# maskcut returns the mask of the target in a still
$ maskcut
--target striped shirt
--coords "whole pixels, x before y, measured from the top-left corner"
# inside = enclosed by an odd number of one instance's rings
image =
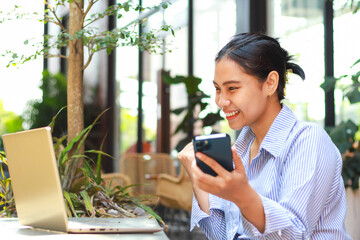
[[[297,120],[289,108],[284,105],[282,109],[270,128],[262,142],[257,155],[249,164],[249,155],[250,147],[255,136],[250,127],[244,127],[235,143],[237,153],[243,162],[249,183],[261,197],[265,214],[265,233],[260,233],[255,226],[242,216],[238,207],[232,202],[225,200],[213,195],[209,194],[210,216],[201,210],[194,196],[191,219],[191,230],[197,225],[201,227],[206,236],[210,239],[308,239],[351,239],[345,229],[344,222],[346,211],[346,200],[343,180],[341,175],[342,165],[342,159],[338,150],[322,127],[315,124]]]

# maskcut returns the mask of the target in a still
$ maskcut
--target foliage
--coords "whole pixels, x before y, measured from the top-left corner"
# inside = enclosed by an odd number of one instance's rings
[[[345,187],[350,187],[354,190],[359,189],[360,167],[360,163],[359,126],[349,119],[348,121],[342,123],[330,130],[329,135],[340,151],[343,157],[343,164],[342,175]],[[356,104],[360,102],[360,93],[359,89],[360,85],[359,79],[360,75],[360,70],[350,75],[344,75],[337,78],[331,78],[325,79],[324,83],[320,86],[327,92],[334,90],[332,89],[338,88],[343,91],[343,96],[352,104]],[[357,13],[360,8],[360,1],[356,0],[347,0],[344,7],[348,7],[352,10],[353,14]],[[342,79],[351,79],[351,84],[340,85],[338,81]],[[352,68],[360,66],[360,58],[350,67]]]
[[[15,113],[10,111],[6,111],[3,106],[2,100],[0,98],[0,135],[7,133],[10,133],[18,131],[23,130],[23,125],[22,127],[23,122],[23,118]],[[2,140],[0,137],[0,150],[3,150],[3,147]]]
[[[116,47],[127,46],[136,46],[145,51],[156,53],[160,46],[162,40],[157,38],[157,33],[170,31],[174,35],[173,29],[168,25],[164,25],[156,29],[152,29],[142,32],[141,37],[137,32],[137,26],[141,24],[145,26],[147,19],[145,16],[141,17],[122,27],[111,30],[102,31],[95,27],[94,23],[104,18],[112,16],[118,19],[125,19],[125,16],[132,13],[157,10],[161,9],[166,9],[171,1],[165,1],[158,5],[143,8],[132,1],[119,2],[106,8],[105,10],[92,13],[91,9],[94,9],[96,5],[101,0],[88,0],[85,8],[80,10],[83,14],[82,23],[82,29],[78,31],[73,35],[69,33],[68,29],[63,25],[62,16],[59,16],[59,11],[67,9],[69,4],[73,2],[72,0],[46,0],[44,3],[46,7],[44,16],[36,12],[30,14],[26,14],[18,11],[19,6],[15,6],[14,10],[1,18],[2,22],[14,19],[32,18],[36,17],[41,22],[45,24],[53,23],[60,28],[60,32],[54,35],[48,34],[44,35],[44,42],[32,43],[31,39],[23,41],[25,45],[32,45],[38,48],[33,54],[27,55],[17,53],[8,49],[4,55],[10,56],[11,60],[9,61],[8,66],[15,66],[37,58],[38,56],[69,58],[66,56],[55,53],[51,50],[69,46],[70,42],[76,39],[80,39],[83,45],[87,48],[88,58],[84,65],[82,70],[84,70],[90,63],[94,54],[102,50],[106,50],[110,54]]]
[[[16,19],[32,18],[41,16],[39,20],[45,24],[51,23],[58,29],[52,28],[54,31],[59,30],[53,35],[50,33],[44,35],[43,41],[34,43],[30,40],[25,40],[23,44],[35,46],[37,49],[34,53],[29,55],[17,53],[8,49],[4,55],[9,56],[10,60],[8,66],[15,66],[26,62],[35,59],[40,56],[48,57],[60,57],[68,60],[67,79],[68,84],[67,99],[67,133],[69,140],[73,139],[84,129],[83,78],[83,72],[89,65],[95,53],[105,49],[110,54],[116,47],[127,46],[137,46],[141,50],[157,53],[157,49],[160,49],[164,39],[157,37],[159,33],[171,31],[174,36],[174,32],[170,26],[164,25],[155,29],[145,28],[147,18],[146,15],[153,11],[168,8],[169,1],[165,1],[156,6],[144,8],[134,3],[130,0],[113,4],[104,10],[100,10],[104,5],[104,1],[96,0],[90,0],[86,1],[80,0],[44,0],[45,7],[45,14],[34,13],[26,14],[17,11],[19,7],[15,5],[15,9],[4,17],[0,15],[0,22]],[[97,26],[103,25],[103,23],[94,24],[98,21],[109,17],[113,17],[118,19],[117,23],[121,24],[119,19],[125,20],[124,15],[132,15],[132,13],[141,15],[139,17],[127,25],[104,31]],[[69,47],[64,56],[59,50]],[[68,13],[68,22],[62,18],[64,13]],[[84,49],[87,49],[86,58],[84,62]],[[141,25],[143,30],[138,32],[138,25]],[[79,152],[83,152],[82,148]]]
[[[219,121],[224,119],[220,115],[220,109],[216,113],[208,112],[203,118],[199,118],[199,114],[202,112],[208,111],[208,106],[209,104],[206,100],[210,99],[210,96],[204,93],[199,87],[203,79],[193,76],[178,76],[172,77],[168,74],[164,72],[163,77],[164,82],[168,84],[185,84],[187,95],[188,104],[184,107],[172,110],[172,113],[179,115],[184,113],[185,115],[182,120],[175,130],[174,134],[181,132],[186,133],[186,137],[179,142],[176,147],[176,150],[179,151],[183,149],[187,143],[191,142],[193,137],[193,126],[196,121],[202,121],[202,127],[212,126]],[[195,114],[197,109],[199,109],[199,113],[196,117]]]
[[[347,0],[346,3],[346,5],[350,7],[350,8],[354,14],[358,12],[360,8],[360,1],[358,0]]]
[[[27,108],[23,115],[24,121],[28,124],[30,129],[46,126],[52,117],[57,114],[56,120],[57,123],[52,130],[52,135],[59,138],[67,133],[67,109],[63,107],[67,104],[67,80],[65,75],[61,72],[54,74],[50,73],[48,70],[44,70],[42,74],[41,84],[39,87],[42,92],[42,98],[40,99],[29,100],[27,103]],[[84,112],[84,119],[85,125],[90,125],[95,117],[101,112],[100,107],[96,106],[96,102],[85,103]],[[98,145],[99,140],[97,139],[99,135],[98,130],[98,126],[94,126],[95,129],[92,130],[86,141],[86,148],[91,149]],[[57,113],[63,108],[64,108],[58,115]]]
[[[77,137],[73,139],[65,146],[63,146],[66,136],[59,138],[54,137],[54,146],[65,202],[68,217],[136,217],[139,208],[141,208],[165,225],[160,217],[149,207],[142,203],[146,200],[146,196],[136,196],[130,195],[132,185],[126,186],[116,186],[114,187],[106,186],[101,176],[101,164],[102,156],[112,157],[101,150],[102,146],[97,150],[89,150],[85,151],[84,155],[79,154],[79,149],[86,139],[92,129],[105,111],[96,118],[94,122],[82,131]],[[0,211],[0,215],[11,217],[16,215],[15,205],[12,193],[11,180],[4,175],[2,165],[0,165],[1,174],[0,189],[0,205],[4,205],[3,209]],[[84,164],[82,168],[76,169],[71,167],[84,158]],[[0,160],[7,165],[4,151],[0,153]],[[74,181],[70,182],[71,172],[75,172],[77,177]],[[49,126],[53,128],[57,116],[55,116]],[[69,152],[75,149],[75,154],[70,156]],[[91,167],[94,163],[96,168]]]
[[[47,70],[44,70],[42,74],[41,84],[39,87],[42,92],[42,98],[40,99],[31,100],[27,102],[27,108],[24,114],[24,119],[29,125],[30,129],[39,127],[46,126],[51,118],[58,113],[61,108],[67,105],[67,101],[66,97],[67,93],[67,82],[66,78],[62,73],[52,74]],[[66,114],[66,108],[57,117],[57,123],[53,130],[53,136],[59,137],[66,134],[67,125]]]
[[[339,149],[343,156],[343,167],[342,174],[344,181],[345,187],[351,186],[352,189],[359,189],[360,165],[360,153],[359,140],[357,136],[359,130],[359,126],[349,119],[348,121],[340,123],[340,124],[332,129],[329,133],[331,138],[335,144]],[[344,94],[344,97],[348,99],[351,104],[355,104],[360,102],[360,93],[359,89],[360,85],[359,79],[360,75],[360,70],[349,76],[345,75],[337,78],[326,79],[324,83],[320,86],[327,92],[336,87],[338,80],[349,77],[351,80],[351,84],[343,86],[341,88]],[[360,63],[360,58],[351,66],[353,67]]]
[[[5,152],[1,151],[0,152],[0,207],[3,211],[0,211],[0,217],[2,212],[8,216],[10,216],[15,210],[15,204],[12,191],[10,178],[8,178],[7,167],[7,162],[5,156]]]

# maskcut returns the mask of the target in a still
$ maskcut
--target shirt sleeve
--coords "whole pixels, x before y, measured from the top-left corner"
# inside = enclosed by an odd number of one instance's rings
[[[209,215],[201,210],[194,194],[193,199],[190,230],[191,232],[196,225],[200,226],[202,230],[208,239],[221,240],[226,238],[226,227],[225,218],[222,205],[222,200],[216,196],[209,194],[209,199],[210,215]]]
[[[279,188],[279,195],[277,201],[261,196],[265,214],[265,229],[264,233],[260,233],[253,225],[244,218],[242,218],[244,233],[252,238],[277,239],[281,238],[292,239],[309,239],[311,235],[316,229],[320,221],[324,221],[324,219],[320,219],[324,209],[329,209],[333,207],[333,201],[337,201],[336,198],[340,184],[342,184],[341,171],[342,166],[341,157],[338,151],[326,134],[317,128],[311,128],[309,127],[300,134],[292,144],[283,161],[284,161]],[[338,216],[330,216],[332,211],[329,211],[329,218]],[[341,204],[339,200],[337,204]],[[329,231],[333,231],[330,227]]]

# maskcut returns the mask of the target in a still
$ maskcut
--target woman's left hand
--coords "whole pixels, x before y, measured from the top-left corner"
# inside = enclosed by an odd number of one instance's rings
[[[244,166],[234,147],[232,147],[232,152],[233,158],[235,165],[235,169],[230,172],[225,169],[217,162],[213,159],[200,152],[197,153],[196,156],[214,170],[218,175],[215,177],[205,173],[195,164],[193,166],[193,173],[197,176],[196,185],[201,189],[207,192],[227,200],[239,203],[238,201],[241,200],[236,196],[243,196],[249,188]]]

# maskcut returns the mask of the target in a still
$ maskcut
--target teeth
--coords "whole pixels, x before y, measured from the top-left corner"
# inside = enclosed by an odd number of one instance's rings
[[[235,115],[240,111],[235,111],[231,112],[225,113],[226,117],[230,117]]]

